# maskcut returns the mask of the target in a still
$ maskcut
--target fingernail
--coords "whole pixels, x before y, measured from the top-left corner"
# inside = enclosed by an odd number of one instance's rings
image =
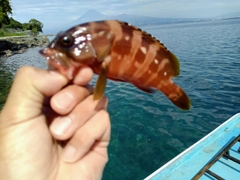
[[[74,161],[76,153],[76,148],[74,146],[70,145],[69,145],[64,149],[63,156],[63,160],[67,162],[71,162]]]
[[[68,130],[71,125],[72,121],[69,117],[64,117],[59,119],[58,119],[53,122],[51,126],[51,130],[57,135],[62,135]]]
[[[71,105],[73,101],[73,97],[71,93],[67,92],[63,92],[59,94],[58,94],[56,98],[55,96],[55,102],[56,106],[60,109],[68,109]]]

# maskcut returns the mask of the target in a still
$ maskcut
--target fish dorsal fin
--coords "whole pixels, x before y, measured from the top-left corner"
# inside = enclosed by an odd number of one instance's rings
[[[168,72],[167,74],[172,77],[176,77],[179,75],[180,71],[180,65],[179,61],[176,56],[172,53],[165,47],[163,43],[162,43],[157,39],[155,37],[139,28],[136,27],[128,23],[124,22],[120,22],[121,24],[127,28],[130,28],[134,31],[138,33],[139,33],[140,36],[142,36],[142,42],[146,43],[146,46],[150,45],[158,52],[158,56],[156,58],[157,61],[161,62],[161,60],[167,59],[169,60],[169,64],[170,65],[166,66],[166,72]]]
[[[177,77],[179,75],[180,71],[180,64],[178,58],[165,47],[163,43],[162,43],[154,37],[146,32],[145,31],[141,31],[142,35],[142,40],[146,42],[154,47],[158,53],[157,60],[168,59],[170,64],[168,64],[170,65],[165,67],[167,67],[169,72],[168,74],[172,76],[173,77]]]

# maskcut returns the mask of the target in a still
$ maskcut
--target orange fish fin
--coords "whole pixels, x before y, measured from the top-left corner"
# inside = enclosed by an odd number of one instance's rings
[[[110,50],[112,46],[112,43],[115,36],[114,35],[114,34],[107,31],[100,31],[92,36],[92,38],[91,42],[94,47],[94,48],[96,52],[97,58],[100,62],[104,60],[104,58],[108,55]]]
[[[94,95],[94,100],[97,100],[102,98],[104,94],[107,82],[108,65],[106,61],[103,61],[102,66],[101,64],[101,69],[99,75],[96,85],[95,89],[94,90],[93,97]]]
[[[185,92],[177,85],[172,82],[170,83],[166,83],[159,88],[159,90],[163,92],[169,99],[174,104],[180,108],[184,110],[189,110],[191,106],[191,103],[189,98]]]
[[[114,81],[122,82],[126,82],[126,81],[121,79],[109,77],[107,78]]]
[[[165,47],[163,43],[162,43],[154,37],[150,35],[150,34],[146,32],[141,30],[142,29],[137,29],[142,35],[143,42],[150,44],[156,49],[157,53],[156,57],[154,58],[160,62],[164,60],[165,59],[166,59],[170,62],[165,66],[164,67],[165,69],[163,70],[168,71],[169,75],[171,75],[171,77],[176,77],[179,75],[180,71],[180,64],[178,58]]]
[[[180,73],[180,64],[178,59],[174,54],[169,51],[170,55],[170,60],[172,64],[172,67],[174,71],[173,77],[177,77]]]
[[[150,88],[138,85],[134,84],[134,86],[135,86],[141,90],[147,93],[152,93],[157,92],[152,88]]]

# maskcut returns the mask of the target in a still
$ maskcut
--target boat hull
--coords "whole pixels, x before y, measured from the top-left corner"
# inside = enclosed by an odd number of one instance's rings
[[[215,163],[210,166],[209,170],[214,173],[218,175],[224,179],[240,179],[240,164],[222,156],[216,157],[224,151],[230,143],[238,137],[240,133],[240,113],[235,115],[221,125],[206,136],[190,147],[160,168],[144,179],[147,180],[165,180],[184,179],[182,180],[191,179],[199,179],[203,180],[214,179],[213,176],[205,172],[201,175],[197,176],[205,166],[215,159],[217,159]],[[237,141],[234,145],[230,147],[229,151],[229,155],[239,160],[240,158],[240,151],[239,153],[240,142]]]

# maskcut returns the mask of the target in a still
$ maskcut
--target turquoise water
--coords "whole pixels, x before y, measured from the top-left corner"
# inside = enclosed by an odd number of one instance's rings
[[[154,35],[170,49],[179,59],[181,63],[181,73],[179,77],[173,80],[185,90],[191,99],[192,103],[192,108],[188,111],[182,111],[177,108],[160,92],[153,94],[146,94],[129,84],[110,81],[108,82],[106,95],[109,99],[109,105],[108,110],[110,114],[112,125],[111,142],[109,148],[109,161],[104,171],[103,180],[142,179],[154,171],[197,141],[230,117],[240,111],[240,19],[234,20],[224,20],[195,23],[176,24],[168,25],[145,26],[143,29]],[[3,74],[15,73],[18,68],[23,65],[32,65],[46,69],[45,60],[36,53],[41,48],[34,48],[21,55],[16,55],[4,60],[0,62],[1,74],[0,78],[3,78]],[[92,82],[96,81],[96,76]]]

